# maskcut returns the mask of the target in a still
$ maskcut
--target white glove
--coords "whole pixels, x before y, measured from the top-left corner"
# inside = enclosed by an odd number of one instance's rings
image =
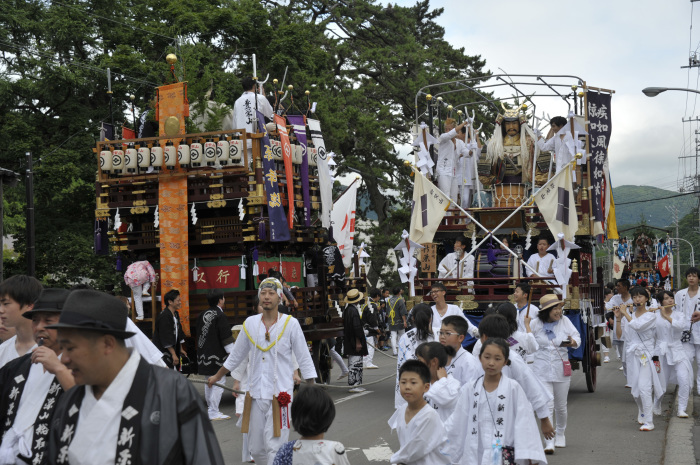
[[[541,131],[537,128],[535,128],[534,131],[535,134],[538,138],[541,137]]]

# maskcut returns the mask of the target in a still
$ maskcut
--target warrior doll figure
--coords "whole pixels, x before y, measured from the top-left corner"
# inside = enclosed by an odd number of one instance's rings
[[[534,134],[527,124],[527,117],[526,113],[520,113],[518,109],[509,109],[505,109],[504,115],[499,114],[496,120],[496,125],[493,136],[487,144],[487,160],[493,165],[500,161],[504,161],[506,166],[506,176],[502,182],[507,183],[526,183],[530,181],[532,168],[534,148]]]

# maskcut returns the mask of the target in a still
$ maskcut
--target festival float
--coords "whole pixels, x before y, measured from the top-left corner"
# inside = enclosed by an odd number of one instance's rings
[[[616,279],[629,279],[631,285],[644,285],[658,289],[662,288],[668,290],[673,290],[673,254],[674,240],[671,236],[671,230],[641,224],[636,226],[618,231],[621,237],[613,242],[612,252],[613,256],[613,271]]]
[[[324,382],[331,372],[327,357],[321,353],[324,339],[342,335],[341,309],[344,293],[338,282],[326,278],[334,275],[335,256],[327,257],[325,239],[329,227],[332,204],[330,160],[326,151],[319,121],[310,117],[311,102],[306,112],[276,112],[273,122],[266,125],[258,112],[257,132],[251,133],[241,129],[186,134],[185,119],[190,115],[186,82],[175,82],[157,88],[155,115],[159,136],[100,141],[96,143],[97,174],[96,243],[116,252],[118,269],[126,270],[131,266],[137,278],[129,281],[132,293],[132,317],[146,334],[152,334],[162,295],[171,289],[180,290],[182,303],[179,312],[185,334],[191,336],[199,313],[207,309],[206,294],[211,289],[224,290],[226,301],[224,311],[232,325],[241,324],[247,316],[253,314],[259,276],[273,269],[282,273],[298,303],[292,314],[300,323],[307,339],[311,342],[315,362]],[[354,277],[346,278],[346,289],[354,287],[366,293],[364,267],[355,259]],[[309,282],[306,271],[317,273],[317,282]],[[285,94],[274,79],[275,96]],[[167,59],[172,67],[178,58],[170,54]],[[294,94],[291,84],[285,92]],[[354,228],[354,219],[347,227]],[[252,147],[248,157],[246,147]]]
[[[565,302],[564,311],[581,333],[582,345],[575,350],[568,349],[573,368],[582,366],[589,392],[596,388],[596,368],[601,363],[599,351],[604,309],[602,268],[596,262],[595,247],[606,239],[617,239],[617,234],[607,158],[611,130],[610,107],[613,91],[588,85],[583,79],[575,76],[502,74],[477,77],[426,86],[417,92],[414,134],[414,175],[413,214],[401,247],[405,249],[400,274],[411,289],[410,305],[431,301],[430,290],[432,283],[442,280],[448,287],[447,301],[460,306],[468,318],[476,324],[489,306],[512,300],[516,281],[526,281],[532,285],[531,301],[535,305],[544,294],[555,293]],[[433,180],[438,169],[438,138],[447,117],[456,119],[455,125],[466,121],[464,143],[471,156],[460,158],[475,173],[473,199],[464,203],[465,192],[443,192]],[[536,251],[537,237],[550,234],[550,248],[560,265],[555,277],[545,279],[529,274],[541,272],[527,265],[527,258]],[[550,116],[562,115],[566,124],[555,134],[574,156],[569,160],[555,160],[554,151],[541,152],[537,139],[549,129]],[[466,238],[466,253],[447,270],[440,270],[441,258],[450,253],[456,237]],[[477,121],[475,108],[482,114],[497,114],[495,121]],[[479,133],[482,126],[495,128],[492,134]],[[541,107],[546,107],[551,114],[545,114]]]

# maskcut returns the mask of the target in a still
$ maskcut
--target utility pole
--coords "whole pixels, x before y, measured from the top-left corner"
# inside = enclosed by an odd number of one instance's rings
[[[27,274],[34,277],[36,273],[35,270],[35,236],[34,213],[33,170],[33,161],[31,152],[26,152],[27,167],[26,172],[26,198],[27,204],[26,219],[27,263]]]

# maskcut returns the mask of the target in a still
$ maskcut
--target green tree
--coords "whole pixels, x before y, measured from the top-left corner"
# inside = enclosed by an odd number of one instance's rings
[[[411,191],[410,172],[394,147],[407,143],[415,116],[414,99],[417,89],[432,83],[487,74],[481,56],[472,56],[449,45],[437,21],[444,10],[431,8],[428,0],[420,0],[412,7],[384,6],[373,0],[290,0],[282,4],[269,0],[147,0],[137,3],[120,0],[76,1],[0,0],[0,136],[8,145],[0,155],[0,166],[23,173],[24,152],[33,152],[36,162],[37,274],[49,284],[65,285],[79,277],[91,279],[101,288],[120,282],[114,256],[94,257],[91,252],[94,217],[96,156],[92,151],[101,121],[132,127],[128,95],[135,94],[139,113],[147,108],[156,86],[173,80],[164,55],[175,52],[180,59],[174,68],[177,78],[188,81],[189,100],[193,102],[214,101],[231,106],[240,92],[239,78],[252,74],[252,55],[256,53],[261,77],[281,78],[286,68],[297,107],[305,107],[304,89],[318,105],[316,117],[321,120],[328,149],[339,154],[339,174],[359,173],[379,223],[370,229],[373,263],[371,281],[397,282],[397,276],[384,273],[385,251],[397,244],[401,230],[408,225]],[[18,250],[22,251],[26,241],[22,229],[23,186],[5,190],[6,220],[16,234]],[[8,266],[7,274],[25,271],[23,255]],[[112,69],[113,110],[111,114],[105,69]],[[491,110],[476,106],[480,120],[493,121]]]

